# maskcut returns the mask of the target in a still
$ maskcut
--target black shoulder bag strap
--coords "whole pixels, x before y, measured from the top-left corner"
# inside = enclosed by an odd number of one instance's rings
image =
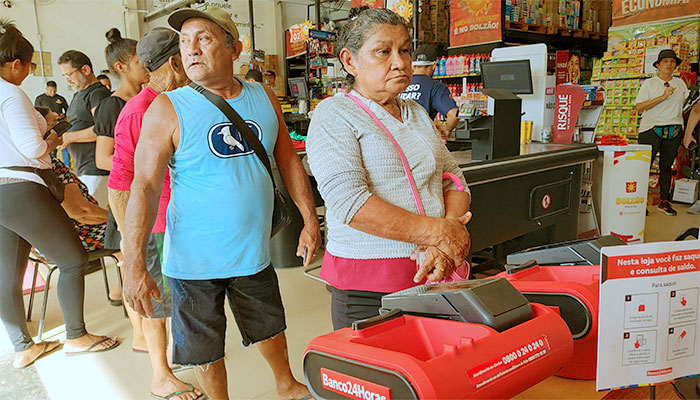
[[[269,174],[275,189],[276,187],[272,173],[271,164],[267,154],[261,142],[239,115],[222,97],[211,92],[205,88],[193,82],[188,85],[201,94],[217,107],[230,121],[239,132],[254,151],[265,167]]]
[[[230,121],[250,146],[266,168],[272,182],[274,195],[274,206],[272,220],[272,227],[271,236],[275,236],[279,232],[285,227],[291,223],[291,208],[287,203],[285,199],[277,189],[272,172],[271,164],[266,152],[261,142],[239,115],[222,97],[211,92],[203,87],[192,82],[189,86],[201,94],[218,108]]]

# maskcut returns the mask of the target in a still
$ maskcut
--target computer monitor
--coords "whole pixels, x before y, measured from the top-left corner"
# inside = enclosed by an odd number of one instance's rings
[[[514,60],[510,61],[487,62],[481,63],[481,70],[483,86],[486,89],[501,89],[509,91],[515,94],[533,94],[533,87],[530,63],[530,60]]]
[[[305,77],[294,77],[288,79],[290,90],[290,94],[295,97],[301,100],[307,100],[309,96],[308,89],[306,83]]]

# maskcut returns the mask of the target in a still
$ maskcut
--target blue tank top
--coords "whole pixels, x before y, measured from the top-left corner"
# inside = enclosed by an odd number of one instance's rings
[[[259,272],[270,264],[269,244],[273,206],[273,186],[267,170],[252,149],[223,113],[203,96],[189,87],[182,87],[166,94],[174,106],[180,125],[180,142],[170,161],[171,197],[167,212],[167,225],[164,242],[164,275],[177,279],[200,280],[247,276]],[[236,111],[261,141],[268,155],[272,157],[278,134],[278,116],[261,84],[242,82],[242,92],[238,97],[226,100]]]

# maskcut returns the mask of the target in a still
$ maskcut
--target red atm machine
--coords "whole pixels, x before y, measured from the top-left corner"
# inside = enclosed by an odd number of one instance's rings
[[[380,316],[355,323],[352,328],[346,328],[315,338],[307,347],[304,358],[304,371],[307,384],[316,399],[337,399],[344,398],[368,400],[411,399],[499,399],[512,397],[555,373],[570,360],[573,350],[573,341],[570,329],[555,309],[529,302],[506,278],[497,278],[420,286],[383,297]]]
[[[499,274],[498,276],[506,279],[530,301],[558,308],[561,316],[566,323],[571,333],[574,343],[574,354],[572,358],[556,375],[567,378],[576,379],[596,379],[598,324],[600,265],[555,266],[539,266],[533,265]]]
[[[530,301],[558,308],[561,316],[569,328],[574,341],[574,356],[556,375],[573,379],[596,379],[600,273],[600,252],[603,247],[627,245],[616,236],[611,235],[539,247],[508,255],[507,271],[496,276],[506,279]]]

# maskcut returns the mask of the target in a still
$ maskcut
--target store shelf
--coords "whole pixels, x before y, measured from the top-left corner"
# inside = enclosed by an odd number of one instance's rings
[[[642,56],[642,57],[645,55],[641,54],[643,55],[624,55],[610,56],[606,56],[600,59],[603,61],[607,61],[619,59],[631,59],[636,58]]]
[[[627,74],[623,75],[600,75],[598,76],[594,79],[591,81],[611,80],[634,79],[640,79],[649,78],[654,76],[654,74]]]
[[[614,109],[636,109],[636,105],[622,105],[607,104],[603,107],[607,108]]]
[[[547,28],[546,26],[530,24],[525,23],[505,21],[505,29],[515,31],[527,32],[542,33],[542,34],[547,33]]]
[[[471,73],[469,74],[455,75],[437,76],[433,76],[434,79],[451,79],[455,78],[472,77],[479,77],[482,75],[479,73]]]
[[[583,108],[588,108],[599,107],[604,105],[604,101],[603,100],[599,100],[593,101],[587,100],[589,101],[585,101],[583,105]]]
[[[561,36],[558,34],[550,34],[521,31],[504,29],[502,41],[507,43],[530,44],[544,43],[550,47],[558,49],[580,50],[583,55],[589,55],[602,56],[607,49],[607,36],[595,34],[592,38],[589,32],[589,37],[578,37],[573,35],[569,36]]]

